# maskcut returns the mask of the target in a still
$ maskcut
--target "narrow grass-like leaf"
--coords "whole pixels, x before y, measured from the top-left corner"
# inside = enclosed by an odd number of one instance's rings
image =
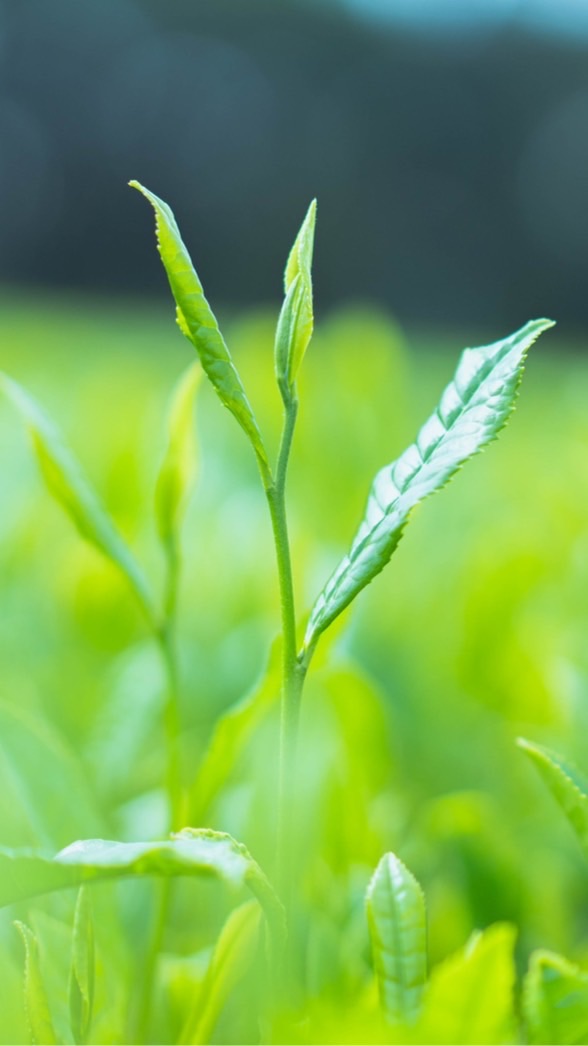
[[[155,621],[155,612],[147,583],[141,569],[84,475],[78,462],[63,441],[61,435],[33,397],[18,383],[4,374],[0,374],[0,387],[21,415],[28,429],[43,478],[50,493],[66,512],[84,539],[93,545],[123,573],[151,622]]]
[[[470,1044],[496,1044],[513,1042],[514,1021],[513,1000],[515,973],[513,954],[515,935],[514,928],[506,924],[496,924],[482,933],[475,933],[464,949],[434,969],[424,998],[422,1017],[418,1024],[416,1041],[451,1046],[466,1046]]]
[[[276,944],[281,941],[284,931],[282,906],[267,878],[242,844],[238,843],[228,835],[210,830],[186,828],[167,841],[122,843],[102,840],[85,840],[74,843],[51,859],[31,852],[10,851],[0,847],[0,907],[59,889],[78,886],[100,880],[152,876],[172,877],[183,876],[220,878],[235,888],[247,886],[261,903]]]
[[[367,909],[374,961],[383,1009],[388,1020],[393,1023],[413,1022],[418,1015],[427,972],[426,916],[424,895],[420,886],[414,877],[394,854],[388,852],[381,860],[369,885],[367,893]]]
[[[267,467],[267,456],[257,421],[215,317],[204,295],[203,289],[188,252],[183,242],[174,216],[169,206],[137,181],[130,181],[130,185],[142,193],[152,205],[155,212],[158,249],[164,266],[177,307],[178,325],[196,349],[203,368],[223,404],[229,409],[247,435],[262,467]]]
[[[83,1045],[87,1040],[91,1026],[94,996],[95,966],[95,955],[94,932],[91,905],[87,889],[83,887],[79,890],[74,917],[70,978],[69,989],[70,1019],[75,1043]]]
[[[180,1041],[187,1046],[194,1046],[210,1042],[216,1023],[227,998],[248,970],[254,958],[259,939],[260,919],[260,908],[256,901],[250,901],[234,910],[229,916],[216,943],[209,967],[201,989],[196,1000],[193,1012],[188,1017]]]
[[[275,642],[272,648],[267,668],[261,680],[249,694],[228,709],[218,720],[198,771],[192,791],[193,797],[193,807],[198,813],[199,819],[205,816],[211,803],[238,764],[239,758],[258,727],[277,703],[280,695],[281,643]]]
[[[181,377],[173,394],[168,421],[167,443],[156,483],[155,506],[159,534],[164,544],[176,543],[187,499],[195,475],[196,455],[193,414],[195,397],[202,375],[201,366],[197,363],[190,366]]]
[[[285,297],[278,321],[276,333],[275,354],[276,373],[280,387],[285,394],[294,384],[305,353],[313,333],[314,320],[311,267],[312,263],[316,214],[316,200],[313,200],[291,250],[285,272]]]
[[[311,613],[304,646],[311,651],[320,635],[358,594],[387,564],[399,541],[412,509],[426,497],[442,488],[465,462],[495,438],[508,419],[514,407],[527,353],[538,336],[553,324],[548,320],[537,320],[529,323],[510,337],[489,346],[464,350],[453,380],[444,391],[439,406],[422,428],[414,444],[392,464],[381,469],[375,477],[364,517],[348,555],[343,559],[319,596]]]
[[[553,1043],[569,1046],[588,1042],[588,973],[559,955],[546,951],[538,951],[532,954],[523,986],[522,1002],[528,1041],[533,1046],[548,1046]]]
[[[24,981],[25,1007],[32,1043],[41,1046],[52,1046],[58,1042],[54,1029],[46,993],[38,961],[38,944],[35,935],[30,928],[20,921],[15,923],[21,935],[25,950],[25,968]]]
[[[524,739],[518,739],[517,744],[527,755],[536,767],[553,796],[564,812],[576,832],[585,854],[588,856],[588,784],[578,770],[554,752]]]

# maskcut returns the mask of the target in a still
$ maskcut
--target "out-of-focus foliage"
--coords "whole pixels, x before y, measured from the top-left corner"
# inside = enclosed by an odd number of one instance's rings
[[[414,1041],[510,1042],[526,1020],[537,1043],[544,1032],[528,1022],[568,991],[583,991],[588,959],[588,876],[577,842],[513,739],[522,734],[588,764],[588,369],[553,338],[535,349],[515,421],[499,442],[416,516],[389,570],[374,582],[316,655],[304,699],[297,815],[292,825],[299,900],[292,932],[297,1011],[285,1025],[298,1042],[390,1041],[395,1032],[381,1024],[365,907],[365,889],[384,852],[394,851],[413,872],[427,896],[431,974]],[[5,847],[41,846],[49,855],[83,835],[137,841],[166,832],[165,745],[160,735],[165,684],[142,614],[119,571],[80,537],[47,495],[13,411],[0,410],[0,843]],[[270,533],[253,456],[209,387],[201,388],[198,414],[199,474],[184,529],[184,568],[178,611],[183,747],[192,775],[189,823],[230,833],[272,874],[278,720],[276,682],[278,600]],[[53,415],[157,593],[165,583],[152,500],[165,440],[165,404],[192,351],[174,331],[168,314],[143,303],[134,309],[8,301],[0,309],[3,369],[22,381]],[[462,344],[494,339],[505,331],[469,332],[467,337],[416,337],[410,347],[390,320],[366,309],[351,309],[319,322],[300,379],[300,426],[293,453],[289,498],[299,608],[306,608],[349,544],[363,511],[371,475],[406,446],[436,402]],[[150,1041],[256,1042],[267,971],[244,890],[230,897],[221,883],[177,880],[163,940],[149,1033]],[[142,972],[156,887],[148,882],[92,885],[95,984],[89,1042],[132,1040],[141,1017],[129,1003]],[[29,1042],[23,998],[23,946],[12,919],[29,926],[56,1037],[68,1042],[74,893],[62,892],[0,913],[0,1042]],[[222,324],[257,417],[272,449],[278,437],[280,398],[272,377],[275,315],[256,314]],[[544,986],[546,961],[535,958],[523,1005],[514,988],[513,925],[518,931],[514,955],[520,974],[537,948],[567,957],[553,966],[562,984]],[[192,1019],[194,1000],[212,984],[215,994],[207,1020]],[[451,1025],[441,1026],[433,1002],[455,991]],[[563,1024],[550,1025],[567,1042],[582,1022]],[[480,1023],[467,1016],[468,997]],[[252,944],[249,963],[238,952]]]

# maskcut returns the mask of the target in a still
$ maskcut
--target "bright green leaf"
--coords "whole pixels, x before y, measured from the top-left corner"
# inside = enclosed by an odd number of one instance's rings
[[[314,323],[311,267],[312,263],[316,214],[316,200],[313,200],[290,253],[285,273],[285,298],[280,314],[277,326],[275,346],[276,373],[280,387],[284,391],[290,389],[295,381],[306,350],[312,336]]]
[[[545,951],[538,951],[532,954],[523,987],[523,1012],[527,1026],[528,1040],[534,1046],[548,1046],[553,1043],[569,1046],[588,1042],[588,974],[559,955]]]
[[[424,895],[420,886],[414,877],[394,854],[388,852],[381,860],[369,885],[367,893],[367,911],[375,966],[383,1009],[388,1019],[393,1023],[412,1022],[417,1017],[427,974],[426,918]]]
[[[584,851],[588,856],[588,785],[578,770],[555,753],[541,746],[519,738],[517,743],[535,765],[553,796],[564,812],[575,830]]]
[[[79,464],[63,441],[61,435],[37,403],[23,387],[6,375],[0,373],[0,387],[19,412],[28,429],[44,481],[50,493],[70,517],[84,539],[93,545],[121,570],[150,620],[154,622],[155,614],[147,583],[138,564],[82,472]]]
[[[69,994],[71,1027],[76,1044],[84,1044],[87,1040],[91,1024],[94,998],[95,964],[95,955],[94,932],[90,899],[86,887],[79,890],[74,917]]]
[[[165,544],[176,543],[188,494],[193,481],[195,469],[195,448],[193,414],[195,396],[201,379],[202,370],[199,364],[193,364],[185,372],[178,383],[173,396],[169,415],[167,444],[157,480],[155,499],[156,516],[160,537]]]
[[[251,901],[234,910],[229,916],[216,943],[208,970],[194,1007],[186,1022],[180,1041],[187,1046],[195,1046],[209,1042],[219,1016],[227,998],[248,970],[254,958],[259,941],[260,909],[256,901]]]
[[[423,1003],[423,1013],[418,1025],[418,1041],[449,1046],[466,1046],[470,1044],[499,1044],[512,1042],[514,1021],[513,996],[515,981],[514,953],[515,929],[507,924],[496,924],[482,933],[474,934],[464,949],[441,964],[433,970]]]
[[[453,380],[444,391],[439,406],[422,428],[414,444],[392,464],[381,469],[375,477],[364,517],[348,555],[342,560],[315,603],[309,621],[305,642],[306,648],[312,650],[319,636],[358,594],[386,565],[397,546],[413,508],[426,497],[442,488],[468,459],[477,453],[498,435],[513,410],[528,351],[541,332],[552,326],[552,321],[539,320],[531,322],[510,337],[486,347],[464,350]]]
[[[41,1046],[52,1046],[58,1042],[53,1025],[51,1015],[39,965],[37,940],[31,929],[21,922],[14,923],[21,934],[25,949],[25,974],[24,979],[25,1007],[32,1043]]]
[[[268,880],[243,845],[238,843],[228,835],[210,830],[187,828],[166,841],[124,843],[102,840],[84,840],[74,843],[51,859],[31,852],[10,851],[0,847],[0,907],[49,892],[105,879],[152,876],[174,877],[183,876],[220,878],[235,888],[247,886],[262,905],[276,943],[280,942],[284,932],[282,906]]]
[[[256,419],[215,317],[204,295],[203,289],[188,252],[182,240],[173,214],[169,206],[137,181],[130,181],[130,185],[142,193],[154,208],[156,220],[156,231],[158,248],[177,307],[177,317],[180,328],[196,349],[203,368],[223,404],[230,410],[247,435],[262,467],[267,467],[267,456]]]

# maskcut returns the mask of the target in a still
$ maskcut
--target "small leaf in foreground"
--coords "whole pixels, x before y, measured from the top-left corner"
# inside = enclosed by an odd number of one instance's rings
[[[137,181],[131,181],[129,185],[142,193],[151,204],[155,212],[157,244],[176,304],[178,324],[195,348],[203,368],[221,401],[231,412],[247,435],[261,465],[267,466],[267,456],[257,421],[215,317],[204,295],[203,289],[188,252],[183,242],[174,216],[169,206]]]
[[[82,887],[79,891],[74,916],[69,994],[71,1028],[76,1044],[83,1044],[87,1041],[91,1024],[94,998],[95,958],[94,931],[90,899],[86,888]]]
[[[253,961],[259,940],[260,920],[260,909],[257,901],[250,901],[236,909],[230,914],[217,940],[206,976],[197,997],[193,1011],[188,1017],[181,1036],[181,1043],[187,1046],[209,1043],[218,1018],[229,995],[245,974]]]
[[[123,573],[150,620],[154,621],[155,615],[149,590],[141,569],[87,480],[83,474],[79,464],[53,424],[30,394],[18,383],[4,374],[0,374],[0,387],[21,415],[28,429],[43,478],[49,492],[66,512],[84,539],[94,546],[113,563]]]
[[[32,1043],[41,1046],[52,1046],[58,1042],[54,1029],[46,993],[39,965],[37,939],[31,929],[22,922],[14,923],[21,934],[25,949],[25,966],[24,981],[25,1007]]]
[[[474,934],[464,949],[435,968],[431,977],[424,1000],[422,1017],[417,1027],[418,1041],[445,1046],[460,1046],[509,1043],[513,1042],[515,969],[513,956],[515,929],[507,924],[496,924],[483,932]]]
[[[381,860],[368,887],[367,896],[367,911],[375,966],[383,1009],[389,1022],[402,1024],[414,1021],[418,1015],[427,972],[426,916],[424,895],[416,879],[393,853],[387,853]]]
[[[426,497],[442,488],[469,458],[477,453],[498,435],[513,410],[528,351],[539,335],[554,324],[548,320],[535,320],[511,336],[488,346],[464,350],[453,380],[444,391],[438,407],[420,431],[415,442],[394,462],[377,472],[369,497],[365,515],[348,554],[341,562],[319,596],[311,613],[305,639],[305,648],[311,652],[320,635],[386,565],[399,542],[413,508]]]
[[[521,738],[516,742],[534,764],[554,798],[567,816],[576,833],[586,855],[588,855],[588,786],[578,770],[558,755],[548,749]]]
[[[588,1042],[588,974],[561,956],[547,951],[537,951],[531,955],[528,972],[524,980],[522,1002],[529,1043],[533,1046],[548,1046],[554,1042],[562,1046],[572,1046]]]

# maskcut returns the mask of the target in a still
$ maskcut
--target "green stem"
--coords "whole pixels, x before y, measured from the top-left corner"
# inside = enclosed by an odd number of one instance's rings
[[[306,668],[297,657],[295,604],[285,497],[287,470],[296,420],[298,403],[294,395],[285,399],[285,418],[274,482],[266,490],[275,544],[280,596],[283,646],[278,810],[277,843],[277,870],[278,890],[288,911],[290,903],[291,883],[291,830],[295,791],[296,755],[300,704]]]

